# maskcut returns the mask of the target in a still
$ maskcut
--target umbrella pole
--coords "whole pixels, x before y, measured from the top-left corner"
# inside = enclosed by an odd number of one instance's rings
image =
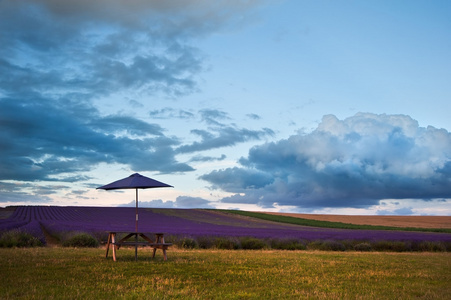
[[[135,228],[135,261],[137,261],[137,257],[138,237],[138,190],[136,187],[136,211]]]

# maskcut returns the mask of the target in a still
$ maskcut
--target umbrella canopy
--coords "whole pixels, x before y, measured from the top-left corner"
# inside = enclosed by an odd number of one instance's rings
[[[169,185],[139,174],[135,173],[126,178],[125,178],[97,188],[98,189],[110,190],[121,189],[136,189],[136,214],[135,229],[138,233],[138,189],[143,189],[165,187],[174,187]]]
[[[139,174],[135,173],[126,178],[125,178],[97,188],[98,189],[110,190],[119,189],[145,189],[149,188],[168,187],[174,187],[169,185]]]

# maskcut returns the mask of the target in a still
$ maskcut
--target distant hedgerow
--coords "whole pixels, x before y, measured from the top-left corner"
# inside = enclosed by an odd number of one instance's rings
[[[29,233],[24,231],[18,230],[11,230],[3,233],[0,237],[0,247],[6,248],[21,247],[39,247],[44,245],[40,240]]]
[[[354,246],[354,250],[359,251],[372,251],[372,247],[370,243],[364,242],[362,243],[357,244]]]
[[[314,241],[310,243],[307,245],[307,249],[313,250],[332,251],[345,251],[346,249],[343,243],[339,242],[340,241],[329,240],[325,240],[323,241]]]
[[[447,250],[445,243],[437,242],[425,241],[423,241],[419,243],[414,243],[411,245],[412,251],[418,251],[437,252],[446,252]]]
[[[270,246],[272,249],[283,250],[305,250],[306,246],[301,240],[293,238],[289,238],[285,239],[274,239],[270,240]]]
[[[374,250],[379,251],[385,251],[400,252],[409,251],[408,247],[405,242],[399,241],[378,241],[374,243],[373,242],[372,246]]]
[[[198,244],[196,240],[192,238],[186,237],[183,238],[177,241],[177,246],[181,248],[189,249],[193,249],[198,247]]]
[[[235,239],[237,238],[229,237],[216,237],[214,240],[214,246],[218,249],[227,249],[225,250],[239,249],[241,248],[239,240]]]
[[[247,250],[256,250],[261,249],[269,247],[268,246],[263,240],[251,237],[241,237],[240,240],[241,248]]]
[[[197,240],[198,246],[200,249],[209,249],[214,247],[214,241],[211,237],[205,236],[200,236],[196,238],[198,239]]]
[[[87,233],[75,233],[65,240],[63,241],[62,246],[65,247],[97,247],[100,245],[99,244],[98,240],[91,235]]]

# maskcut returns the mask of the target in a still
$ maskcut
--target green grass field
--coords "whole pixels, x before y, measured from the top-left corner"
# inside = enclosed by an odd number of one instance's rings
[[[294,251],[192,250],[170,249],[168,261],[163,261],[161,253],[157,252],[157,257],[151,261],[149,249],[139,249],[137,262],[134,261],[134,249],[119,249],[117,262],[113,262],[111,257],[105,258],[104,248],[16,248],[0,249],[0,299],[104,299],[108,298],[145,299],[306,299],[449,299],[451,292],[451,253],[415,253]]]
[[[306,226],[327,228],[350,229],[373,230],[392,230],[430,232],[436,232],[451,233],[451,229],[445,228],[431,228],[409,227],[381,226],[369,225],[362,225],[338,222],[322,221],[318,220],[306,219],[295,217],[279,215],[274,215],[265,213],[257,212],[246,211],[236,210],[217,210],[223,212],[255,218],[269,221]]]

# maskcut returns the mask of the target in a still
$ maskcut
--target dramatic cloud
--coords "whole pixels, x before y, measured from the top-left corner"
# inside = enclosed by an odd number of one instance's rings
[[[7,202],[19,202],[42,203],[48,203],[52,201],[47,195],[53,193],[48,189],[34,186],[30,184],[24,183],[10,183],[0,182],[0,200]],[[47,191],[43,191],[43,189]]]
[[[271,136],[275,133],[271,129],[267,128],[258,131],[245,129],[240,129],[229,126],[223,128],[213,129],[217,132],[216,134],[212,133],[212,129],[208,130],[193,130],[190,132],[202,138],[200,142],[195,142],[190,145],[186,145],[180,146],[177,150],[177,152],[182,153],[188,153],[207,150],[224,147],[237,145],[235,144],[239,143],[244,142],[252,140],[259,140],[267,136]]]
[[[200,137],[201,141],[199,142],[195,142],[189,145],[183,145],[176,149],[178,153],[189,153],[237,145],[235,144],[253,140],[259,140],[265,137],[270,137],[274,135],[274,131],[268,128],[264,128],[260,130],[250,130],[243,128],[238,128],[233,124],[226,124],[219,121],[228,121],[230,118],[227,113],[219,110],[201,110],[200,113],[202,121],[209,125],[208,130],[198,129],[191,130],[191,133]]]
[[[189,44],[189,40],[200,37],[218,30],[222,27],[240,23],[247,10],[259,3],[252,1],[149,1],[143,0],[55,1],[51,0],[17,1],[4,0],[0,3],[0,79],[3,83],[0,88],[7,93],[30,90],[48,94],[85,93],[85,97],[105,96],[123,90],[153,92],[161,91],[167,94],[177,95],[189,93],[197,89],[195,76],[203,67],[203,54]]]
[[[89,170],[99,162],[128,164],[135,170],[153,170],[163,172],[181,172],[194,170],[189,166],[176,161],[174,151],[171,147],[178,145],[179,141],[163,136],[161,128],[157,125],[149,124],[129,117],[117,116],[111,116],[101,117],[97,111],[91,106],[78,103],[75,107],[68,104],[61,105],[57,102],[41,99],[33,101],[6,98],[0,100],[0,124],[2,128],[0,135],[1,142],[0,171],[0,179],[25,180],[33,181],[38,180],[55,180],[55,175],[61,180],[71,180],[60,175]],[[81,177],[77,180],[86,180]]]
[[[333,115],[325,115],[317,129],[310,133],[294,135],[285,140],[254,147],[250,151],[248,157],[240,160],[242,167],[215,171],[199,177],[211,183],[214,188],[218,188],[236,194],[222,200],[228,203],[253,203],[265,207],[272,207],[276,204],[310,208],[321,207],[366,207],[377,204],[382,199],[421,199],[426,201],[431,199],[451,197],[451,134],[444,129],[418,127],[418,123],[407,115],[380,115],[360,113],[344,120],[339,120]]]
[[[161,92],[177,95],[191,92],[197,88],[194,75],[202,69],[202,56],[198,50],[188,45],[185,38],[203,22],[195,22],[196,17],[202,19],[203,15],[194,15],[192,9],[189,14],[183,10],[194,3],[176,6],[174,2],[163,5],[156,1],[37,1],[4,1],[0,2],[0,51],[0,73],[1,89],[8,94],[27,91],[39,92],[47,96],[64,95],[77,93],[90,98],[110,95],[116,92],[125,91]],[[166,18],[170,15],[173,22]]]
[[[120,99],[125,95],[160,95],[171,96],[189,94],[198,90],[196,77],[204,68],[204,56],[197,48],[190,46],[190,41],[234,24],[238,26],[247,10],[257,4],[252,1],[172,1],[122,0],[76,1],[32,0],[16,1],[0,1],[0,138],[0,180],[43,181],[63,180],[72,181],[87,179],[75,173],[90,170],[100,163],[115,163],[127,165],[135,171],[156,171],[164,173],[194,171],[191,166],[177,161],[176,154],[181,152],[179,138],[165,136],[165,128],[121,113],[105,115],[95,103],[100,99]],[[241,129],[214,137],[217,141],[205,140],[209,145],[197,144],[184,152],[234,144],[233,136],[241,133]],[[264,134],[260,132],[248,132],[242,141]],[[128,99],[129,106],[143,108],[142,102]],[[192,114],[186,111],[178,111],[178,118],[190,118]],[[174,111],[160,111],[156,113],[173,116]],[[210,135],[206,130],[203,135]]]

